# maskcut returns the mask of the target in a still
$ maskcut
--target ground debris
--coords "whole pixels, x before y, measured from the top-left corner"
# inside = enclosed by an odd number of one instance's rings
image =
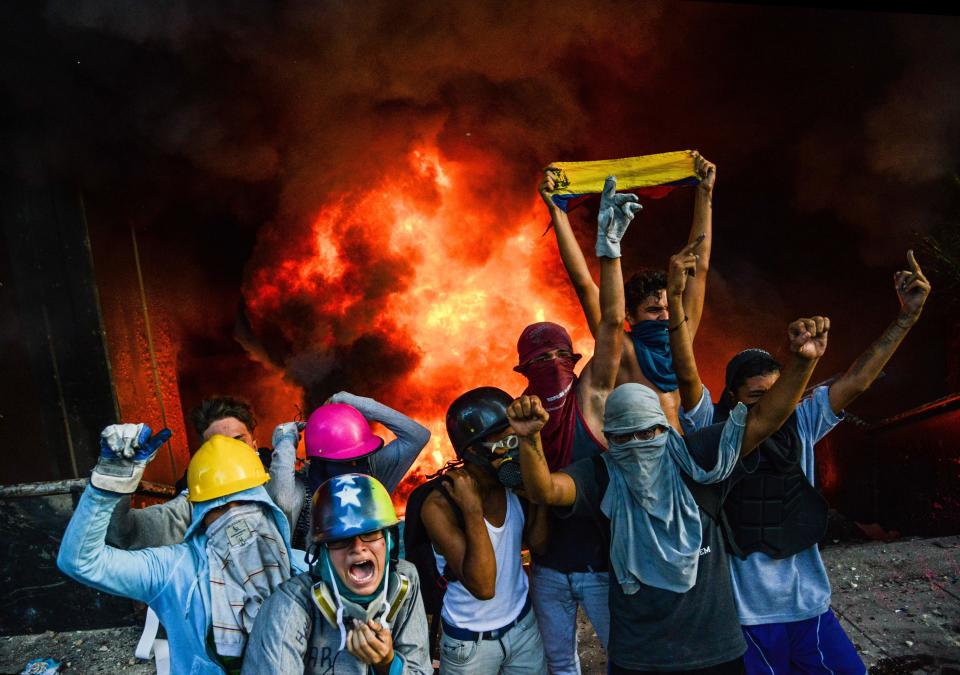
[[[9,636],[0,640],[0,673],[19,673],[28,662],[39,655],[52,658],[61,664],[60,672],[73,673],[120,672],[133,675],[148,675],[156,672],[152,661],[140,661],[132,657],[141,630],[140,626],[94,630],[56,633],[49,631],[37,635]]]
[[[960,675],[960,577],[960,536],[935,539],[917,539],[832,546],[822,552],[834,591],[831,605],[871,672],[886,675],[909,673],[937,673],[941,675]],[[83,673],[94,672],[120,672],[138,675],[155,673],[153,662],[135,659],[132,655],[140,633],[140,626],[99,630],[64,632],[47,631],[36,635],[8,636],[0,639],[0,672],[20,672],[26,663],[41,654],[59,661],[64,671]],[[582,672],[586,675],[606,674],[606,658],[595,632],[582,611],[578,614],[578,637]]]

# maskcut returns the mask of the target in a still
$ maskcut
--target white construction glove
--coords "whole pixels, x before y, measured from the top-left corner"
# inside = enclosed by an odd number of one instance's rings
[[[596,246],[596,253],[597,257],[616,258],[621,257],[620,242],[635,214],[643,208],[638,202],[638,196],[631,194],[616,194],[616,176],[608,176],[605,181],[604,188],[601,197],[598,219],[598,230]]]
[[[278,425],[274,430],[272,436],[272,446],[275,450],[282,442],[291,442],[295,448],[300,442],[300,432],[306,425],[301,422],[286,422]]]
[[[91,484],[100,489],[123,494],[129,494],[136,491],[146,466],[153,458],[161,445],[169,439],[172,433],[169,429],[162,429],[154,436],[150,427],[143,423],[111,425],[102,430],[100,444],[100,458],[91,475]]]

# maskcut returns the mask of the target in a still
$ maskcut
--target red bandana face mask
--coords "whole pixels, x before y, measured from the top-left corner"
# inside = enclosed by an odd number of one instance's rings
[[[568,465],[571,461],[577,416],[576,388],[577,380],[573,369],[580,355],[569,355],[547,360],[534,361],[515,368],[528,379],[528,386],[523,394],[538,396],[551,418],[540,432],[545,456],[552,472]]]
[[[574,372],[574,366],[580,357],[568,356],[559,356],[553,359],[535,361],[519,367],[518,371],[528,379],[527,393],[538,396],[547,411],[552,414],[563,407],[569,395],[573,390],[573,384],[576,379]]]

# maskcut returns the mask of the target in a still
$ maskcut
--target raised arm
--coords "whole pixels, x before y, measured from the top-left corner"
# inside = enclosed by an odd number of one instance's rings
[[[870,387],[899,346],[906,335],[919,318],[924,304],[931,290],[930,284],[923,274],[915,258],[912,249],[906,253],[910,269],[896,272],[894,279],[895,287],[900,304],[900,310],[897,317],[880,336],[829,388],[829,399],[832,410],[837,414]]]
[[[88,484],[64,534],[57,560],[58,568],[71,578],[101,591],[145,602],[151,601],[167,579],[177,555],[190,555],[183,546],[166,546],[135,551],[125,551],[105,545],[105,536],[113,509],[123,495],[98,489]]]
[[[118,502],[136,490],[146,466],[155,456],[160,446],[169,439],[171,432],[165,428],[153,436],[150,427],[144,424],[119,424],[106,427],[101,434],[99,460],[92,472],[90,481],[64,534],[57,560],[58,567],[66,574],[76,580],[103,591],[148,602],[166,581],[170,567],[177,555],[186,554],[182,547],[149,548],[139,551],[125,551],[106,546],[105,539],[112,513]]]
[[[791,356],[774,385],[767,391],[756,405],[751,408],[747,417],[740,455],[744,456],[752,451],[764,440],[782,426],[794,411],[818,361],[826,349],[830,320],[826,317],[815,316],[794,321],[788,328]]]
[[[576,500],[576,484],[568,474],[561,472],[551,473],[542,449],[540,431],[549,419],[549,415],[543,407],[537,396],[521,396],[512,403],[507,411],[507,416],[520,441],[520,464],[524,488],[531,503],[552,506],[572,506]]]
[[[395,434],[396,439],[388,444],[373,457],[371,461],[378,473],[377,477],[390,493],[394,491],[430,439],[430,430],[402,413],[371,398],[357,396],[348,392],[339,392],[331,397],[331,402],[348,404],[359,410],[368,421],[379,422]]]
[[[192,521],[192,508],[185,493],[182,493],[163,503],[135,509],[131,507],[130,495],[126,495],[119,501],[112,515],[106,538],[106,544],[125,550],[138,550],[146,548],[176,544],[181,542],[185,533]]]
[[[592,335],[596,336],[601,317],[601,309],[600,292],[592,277],[584,255],[578,243],[566,213],[553,202],[549,193],[555,188],[554,167],[547,167],[544,171],[544,177],[539,187],[539,192],[549,211],[561,259],[579,300]]]
[[[269,470],[270,480],[264,487],[270,497],[287,517],[291,532],[295,529],[305,496],[302,488],[297,489],[295,472],[296,450],[300,440],[300,428],[298,422],[286,422],[278,425],[272,435],[273,452]]]
[[[459,580],[473,596],[480,600],[487,600],[494,597],[496,582],[496,561],[492,545],[484,521],[482,500],[475,480],[466,470],[452,470],[445,475],[451,479],[450,496],[458,505],[463,513],[464,525],[462,530],[450,506],[442,495],[435,491],[425,500],[421,513],[422,520],[435,549],[442,555]]]
[[[594,419],[602,419],[604,403],[608,394],[615,387],[623,346],[623,331],[625,312],[623,281],[620,263],[621,241],[631,221],[641,208],[634,194],[616,194],[616,177],[610,176],[605,181],[598,217],[598,231],[595,249],[601,265],[601,280],[600,293],[601,319],[595,334],[594,356],[581,374],[581,387],[586,386],[588,390],[581,389],[580,398],[587,408],[586,413]]]
[[[670,259],[667,284],[667,295],[668,307],[671,320],[668,329],[673,365],[677,377],[681,403],[684,409],[689,411],[699,403],[703,393],[703,385],[698,372],[693,347],[692,330],[689,319],[684,313],[683,303],[686,291],[695,278],[700,274],[698,267],[698,252],[705,239],[698,237]]]
[[[712,242],[712,195],[716,178],[716,166],[694,151],[695,170],[701,181],[695,189],[693,221],[689,235],[688,244],[700,239],[702,243],[697,250],[698,255],[695,271],[687,283],[687,290],[683,300],[683,314],[674,314],[672,308],[670,316],[679,319],[686,315],[688,319],[688,329],[691,341],[695,338],[702,315]]]

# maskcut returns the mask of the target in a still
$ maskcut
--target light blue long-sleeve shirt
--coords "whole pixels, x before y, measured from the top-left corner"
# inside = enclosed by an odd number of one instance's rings
[[[172,672],[196,675],[219,674],[224,672],[220,665],[208,652],[206,640],[212,622],[209,572],[206,550],[206,536],[202,521],[207,511],[232,501],[249,501],[261,503],[270,508],[290,555],[290,533],[286,518],[272,502],[263,487],[257,487],[194,505],[192,523],[181,544],[128,551],[106,546],[105,537],[113,510],[124,495],[105,491],[88,484],[64,535],[57,561],[60,570],[77,581],[104,592],[144,602],[156,612],[167,633],[170,649]]]
[[[744,560],[731,555],[729,559],[734,593],[741,625],[756,625],[799,621],[819,616],[829,609],[832,589],[817,544],[803,551],[784,559],[774,559],[761,552],[754,552]],[[820,386],[797,406],[797,431],[802,443],[801,466],[811,485],[815,477],[814,445],[843,419],[832,411],[829,400],[829,387]],[[709,390],[704,386],[702,398],[691,411],[680,410],[680,420],[684,430],[701,428],[712,423],[714,407]]]

